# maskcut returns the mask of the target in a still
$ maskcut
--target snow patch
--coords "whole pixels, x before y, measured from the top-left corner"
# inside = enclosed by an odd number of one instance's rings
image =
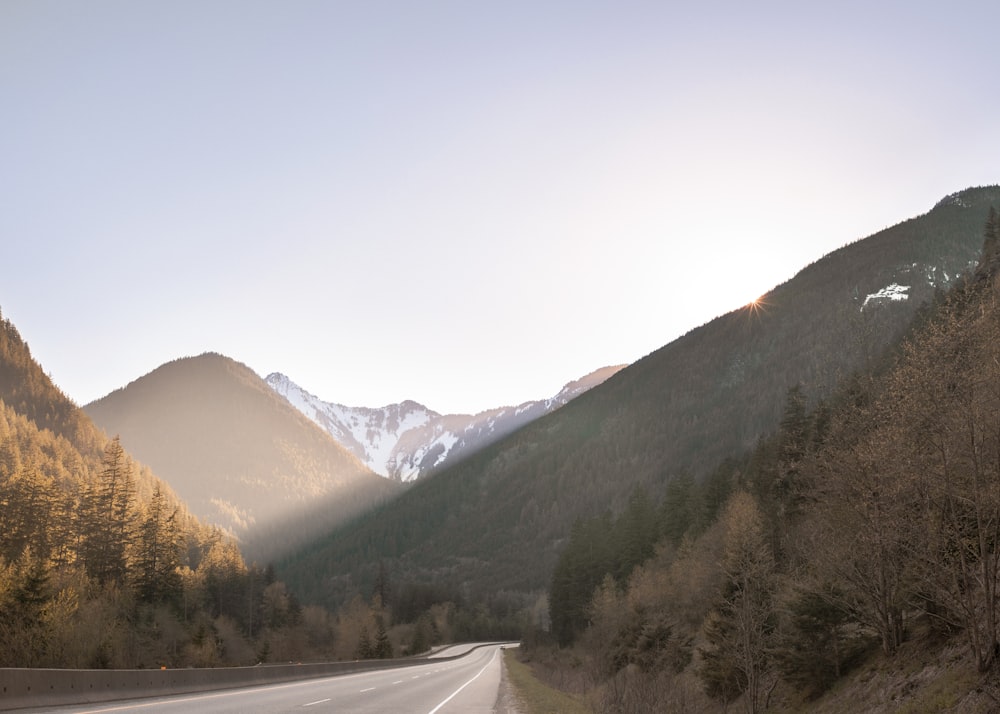
[[[872,301],[878,302],[893,301],[903,301],[909,298],[908,292],[912,286],[906,286],[893,283],[883,288],[877,292],[867,295],[862,305],[862,309],[867,306]]]
[[[444,446],[443,452],[439,455],[434,464],[435,468],[445,461],[452,449],[459,440],[457,436],[449,432],[441,435],[436,441],[436,443]]]

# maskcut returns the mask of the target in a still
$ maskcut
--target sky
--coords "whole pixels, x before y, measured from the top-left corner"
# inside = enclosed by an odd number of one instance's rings
[[[821,2],[441,1],[171,0],[0,0],[0,312],[14,323],[56,385],[83,406],[174,359],[213,350],[245,363],[262,376],[278,370],[326,401],[374,407],[412,399],[442,413],[468,413],[555,395],[564,384],[602,366],[633,362],[715,317],[741,307],[836,248],[928,210],[945,195],[972,186],[1000,183],[1000,105],[996,69],[1000,4],[994,0]]]

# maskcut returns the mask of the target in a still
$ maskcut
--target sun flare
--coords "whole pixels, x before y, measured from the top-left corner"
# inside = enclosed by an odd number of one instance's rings
[[[766,296],[762,295],[750,301],[745,307],[749,317],[758,317],[765,312],[768,306]]]

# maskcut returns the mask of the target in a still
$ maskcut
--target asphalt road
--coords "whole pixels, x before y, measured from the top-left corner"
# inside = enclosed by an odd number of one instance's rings
[[[235,714],[293,712],[299,714],[348,713],[371,714],[489,714],[494,711],[501,679],[502,657],[499,645],[489,645],[473,650],[455,661],[435,662],[432,658],[424,665],[373,671],[271,685],[163,697],[24,711],[72,712],[76,714],[100,714],[116,712],[140,712],[146,714]]]

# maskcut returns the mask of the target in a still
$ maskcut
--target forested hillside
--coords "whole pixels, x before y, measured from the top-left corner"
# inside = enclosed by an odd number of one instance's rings
[[[249,664],[276,659],[355,657],[359,628],[376,629],[375,611],[358,603],[338,620],[325,610],[301,606],[269,569],[245,563],[236,544],[218,529],[198,522],[167,486],[126,452],[124,441],[104,435],[47,377],[10,321],[0,319],[0,667],[165,667]]]
[[[755,303],[718,318],[644,358],[561,409],[411,490],[345,529],[335,531],[277,566],[308,600],[335,604],[371,586],[379,560],[401,581],[445,583],[487,597],[500,591],[514,591],[528,603],[545,588],[560,550],[577,518],[623,512],[634,489],[644,487],[649,497],[658,501],[679,477],[702,484],[724,458],[744,452],[779,426],[789,389],[795,387],[806,409],[816,405],[844,376],[869,365],[903,334],[921,305],[975,263],[982,246],[982,229],[991,203],[1000,202],[1000,188],[969,189],[943,200],[929,212],[847,246],[811,265]],[[885,298],[895,290],[909,296],[904,301]]]
[[[675,481],[660,504],[650,504],[638,493],[620,518],[601,517],[577,523],[550,582],[552,633],[565,650],[546,649],[543,634],[526,640],[538,670],[582,693],[602,712],[717,711],[719,705],[738,703],[744,711],[996,711],[1000,696],[996,674],[1000,649],[1000,245],[1000,217],[989,212],[982,258],[976,272],[918,317],[909,336],[887,361],[844,380],[828,403],[809,410],[797,388],[787,393],[780,429],[743,457],[723,463],[708,482]]]
[[[0,321],[0,612],[3,666],[104,666],[141,659],[136,647],[125,647],[131,616],[118,609],[124,597],[152,606],[180,595],[181,583],[177,567],[184,564],[192,574],[215,544],[223,548],[221,535],[197,523],[167,486],[127,455],[118,439],[109,440],[45,375],[14,326],[6,320]]]

